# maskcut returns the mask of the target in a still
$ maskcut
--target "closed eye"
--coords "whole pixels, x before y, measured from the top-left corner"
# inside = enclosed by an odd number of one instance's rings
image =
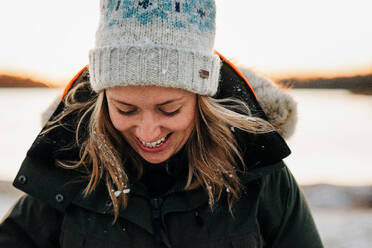
[[[135,113],[136,111],[136,109],[128,111],[124,111],[120,109],[117,109],[118,113],[122,114],[123,115],[130,115]]]
[[[168,112],[160,110],[161,112],[167,116],[173,116],[179,113],[180,112],[180,108],[172,112]]]
[[[122,114],[123,115],[130,115],[134,114],[137,110],[136,109],[128,111],[124,111],[120,109],[117,109],[118,113]],[[172,112],[168,112],[166,111],[160,110],[164,115],[169,116],[173,116],[179,113],[180,112],[180,108]]]

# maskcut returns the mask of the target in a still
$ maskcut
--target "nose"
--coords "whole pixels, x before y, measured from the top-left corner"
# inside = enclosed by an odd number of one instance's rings
[[[159,123],[154,116],[150,113],[145,113],[140,120],[139,124],[137,125],[135,133],[137,137],[143,141],[148,142],[153,142],[159,139],[161,134],[161,127]]]

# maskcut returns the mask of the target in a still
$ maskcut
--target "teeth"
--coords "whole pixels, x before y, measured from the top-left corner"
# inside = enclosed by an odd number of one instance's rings
[[[163,137],[163,138],[157,141],[153,142],[145,142],[141,140],[140,140],[143,145],[147,147],[150,147],[151,148],[160,146],[166,139],[166,137]]]

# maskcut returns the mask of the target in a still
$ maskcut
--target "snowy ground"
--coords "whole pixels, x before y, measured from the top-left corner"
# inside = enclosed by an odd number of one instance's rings
[[[360,199],[361,192],[358,188],[350,191],[350,188],[340,187],[332,187],[325,185],[305,187],[305,193],[312,210],[313,216],[324,244],[325,248],[370,248],[372,243],[372,209],[365,206],[360,206],[360,201],[352,201],[358,203],[358,208],[349,201],[351,199],[357,200],[352,196],[357,195]],[[4,190],[4,184],[0,184],[0,211],[0,219],[3,217],[19,196],[21,194],[13,189],[11,193]],[[351,192],[358,192],[356,195]],[[329,201],[326,196],[332,201]],[[364,192],[365,188],[361,190]]]
[[[372,247],[372,209],[319,209],[313,208],[312,212],[323,242],[326,248],[368,248]]]
[[[1,219],[5,216],[7,212],[19,196],[18,195],[10,194],[0,194],[0,219]]]

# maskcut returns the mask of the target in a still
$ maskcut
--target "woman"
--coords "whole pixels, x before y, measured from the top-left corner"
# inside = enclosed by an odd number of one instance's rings
[[[215,29],[215,6],[212,0],[163,1],[112,0],[101,2],[101,20],[96,36],[96,46],[90,53],[89,72],[85,67],[67,88],[62,101],[30,149],[14,182],[15,186],[27,193],[16,204],[0,226],[0,247],[304,247],[323,247],[306,203],[293,177],[282,160],[290,153],[285,142],[270,123],[245,79],[227,60],[213,52]]]

